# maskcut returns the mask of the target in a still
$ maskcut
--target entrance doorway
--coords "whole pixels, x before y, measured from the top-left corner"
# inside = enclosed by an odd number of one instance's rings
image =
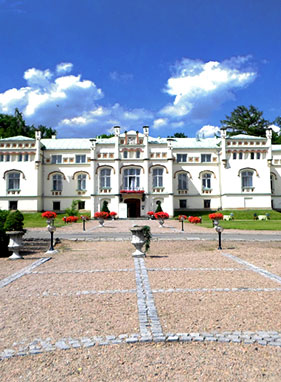
[[[140,199],[128,199],[124,201],[127,205],[127,214],[128,218],[135,218],[140,217]]]

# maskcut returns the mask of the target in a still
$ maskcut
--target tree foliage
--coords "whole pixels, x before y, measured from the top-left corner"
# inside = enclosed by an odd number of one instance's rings
[[[251,105],[247,108],[246,106],[239,106],[233,110],[230,116],[226,116],[226,119],[221,121],[222,127],[226,128],[229,135],[246,134],[248,135],[266,137],[266,128],[273,124],[281,128],[281,117],[279,116],[272,122],[263,118],[263,111],[258,110],[255,106]],[[280,144],[281,142],[281,135],[273,130],[272,132],[272,142]]]
[[[52,135],[56,134],[56,131],[43,125],[39,125],[37,129],[33,125],[31,126],[27,125],[23,118],[22,113],[20,113],[18,109],[15,109],[15,114],[13,115],[4,114],[0,114],[0,138],[6,138],[20,135],[32,138],[35,138],[35,134],[36,130],[40,130],[42,138],[51,138]]]
[[[266,134],[266,128],[270,125],[270,121],[263,119],[263,112],[258,110],[257,108],[252,105],[250,105],[248,109],[246,106],[239,106],[232,112],[230,116],[226,116],[226,119],[221,121],[222,127],[227,128],[228,134],[231,135],[244,134],[256,136],[260,136],[264,137]]]
[[[183,133],[177,133],[179,132],[175,133],[174,135],[170,136],[167,137],[169,138],[189,138]]]

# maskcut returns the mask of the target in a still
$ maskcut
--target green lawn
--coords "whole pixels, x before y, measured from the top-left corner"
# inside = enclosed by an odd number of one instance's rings
[[[46,221],[46,219],[41,217],[41,213],[23,213],[24,217],[24,228],[44,227],[46,227],[47,226]],[[58,227],[64,226],[65,224],[62,219],[65,215],[66,214],[57,214],[57,216],[55,220],[55,226]],[[81,220],[78,220],[78,222],[80,221],[81,223]],[[89,213],[86,214],[89,215]]]
[[[221,226],[226,229],[254,230],[281,230],[281,213],[277,211],[273,210],[224,210],[219,212],[221,212],[225,215],[234,214],[234,220],[230,221],[221,221]],[[183,214],[187,216],[198,216],[202,217],[202,226],[208,228],[212,228],[212,222],[208,216],[210,212],[204,211],[185,211]],[[268,212],[270,216],[270,220],[263,221],[254,220],[254,214],[259,215],[264,215]],[[189,222],[185,224],[190,224]]]

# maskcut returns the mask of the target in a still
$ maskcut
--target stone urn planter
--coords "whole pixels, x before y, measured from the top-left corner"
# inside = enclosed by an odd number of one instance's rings
[[[13,260],[22,259],[24,258],[20,255],[20,251],[23,247],[22,238],[26,231],[8,231],[5,233],[9,236],[9,240],[8,249],[13,252],[11,256],[9,256],[9,259]]]
[[[133,252],[132,256],[135,257],[146,257],[145,252],[142,251],[142,248],[145,243],[146,243],[145,234],[145,226],[135,226],[130,229],[130,230],[132,233],[132,238],[131,242],[134,246],[136,250]]]
[[[104,219],[102,218],[99,218],[98,220],[100,229],[102,227],[104,227]]]

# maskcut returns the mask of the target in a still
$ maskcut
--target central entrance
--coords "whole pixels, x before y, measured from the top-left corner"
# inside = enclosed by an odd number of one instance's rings
[[[129,198],[131,199],[127,199],[124,201],[127,205],[127,214],[128,218],[135,218],[140,217],[140,199],[133,199]]]

